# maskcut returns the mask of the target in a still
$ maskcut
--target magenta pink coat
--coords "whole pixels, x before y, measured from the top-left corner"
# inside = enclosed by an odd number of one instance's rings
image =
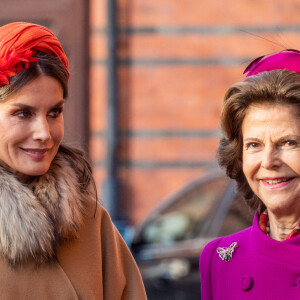
[[[258,217],[256,213],[254,219],[253,226],[235,234],[225,237],[219,238],[209,243],[204,249],[200,258],[201,290],[202,300],[245,300],[249,299],[254,300],[293,300],[300,299],[300,235],[285,241],[280,242],[272,239],[262,232],[258,225]],[[238,246],[234,250],[232,257],[228,262],[220,258],[216,250],[220,247],[228,247],[236,242]]]

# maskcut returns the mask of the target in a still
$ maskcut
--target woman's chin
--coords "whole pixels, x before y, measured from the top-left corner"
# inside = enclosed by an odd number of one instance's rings
[[[270,212],[274,215],[279,217],[284,216],[288,216],[296,214],[299,214],[299,209],[298,209],[296,204],[299,203],[299,199],[298,201],[289,201],[291,202],[285,201],[279,202],[266,205],[268,212]]]
[[[24,170],[16,171],[15,175],[23,182],[25,182],[29,180],[30,178],[38,176],[41,176],[48,172],[50,166],[48,167],[46,167],[33,170]]]

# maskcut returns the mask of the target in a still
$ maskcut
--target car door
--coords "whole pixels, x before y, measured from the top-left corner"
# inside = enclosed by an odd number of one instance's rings
[[[198,262],[201,251],[206,243],[221,233],[232,233],[249,226],[248,220],[240,222],[229,222],[236,211],[237,220],[239,220],[239,210],[244,211],[245,207],[240,208],[240,202],[236,197],[234,184],[221,172],[217,172],[193,182],[163,202],[145,221],[138,230],[132,245],[132,250],[141,272],[144,280],[149,299],[199,299],[200,285]],[[232,210],[233,201],[238,209]]]

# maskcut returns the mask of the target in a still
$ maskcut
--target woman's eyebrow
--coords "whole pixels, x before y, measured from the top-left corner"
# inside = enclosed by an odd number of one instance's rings
[[[61,101],[54,105],[52,108],[55,108],[60,106],[64,104],[65,102],[65,100],[61,100]]]
[[[286,136],[282,136],[275,140],[277,141],[274,142],[281,142],[285,140],[292,139],[300,140],[300,136],[296,135],[284,135]],[[245,138],[243,141],[243,142],[254,141],[260,141],[260,139],[259,138],[255,138],[247,137],[249,138]]]
[[[22,103],[12,103],[11,106],[19,107],[19,108],[27,110],[34,110],[35,108],[35,107]],[[64,104],[65,102],[66,101],[62,100],[60,101],[52,107],[50,108],[52,109],[60,106]]]
[[[279,138],[278,137],[278,141],[282,141],[292,139],[296,140],[294,139],[299,140],[300,138],[300,136],[296,135],[285,135],[287,136],[283,136]]]
[[[261,139],[257,138],[252,137],[254,138],[250,137],[248,138],[247,138],[243,140],[244,142],[251,141],[261,141],[259,140]]]
[[[11,106],[20,107],[18,108],[25,109],[30,109],[28,110],[34,109],[34,107],[26,104],[20,103],[12,103]]]

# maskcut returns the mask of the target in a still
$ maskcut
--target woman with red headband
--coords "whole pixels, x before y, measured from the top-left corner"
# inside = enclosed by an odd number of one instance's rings
[[[220,299],[241,300],[263,300],[267,299],[278,300],[286,299],[293,300],[300,299],[300,150],[300,51],[288,49],[276,54],[258,58],[251,63],[246,70],[247,75],[245,79],[231,86],[226,94],[221,120],[224,136],[221,140],[218,152],[219,165],[226,169],[227,175],[236,181],[237,189],[252,209],[256,211],[252,227],[232,235],[214,240],[205,247],[200,258],[202,300]]]
[[[52,32],[40,25],[18,22],[0,27],[0,299],[64,299],[144,300],[146,296],[140,274],[130,252],[112,223],[106,211],[97,201],[96,192],[90,166],[80,151],[61,144],[64,131],[63,115],[64,101],[68,94],[68,60],[59,42]]]

